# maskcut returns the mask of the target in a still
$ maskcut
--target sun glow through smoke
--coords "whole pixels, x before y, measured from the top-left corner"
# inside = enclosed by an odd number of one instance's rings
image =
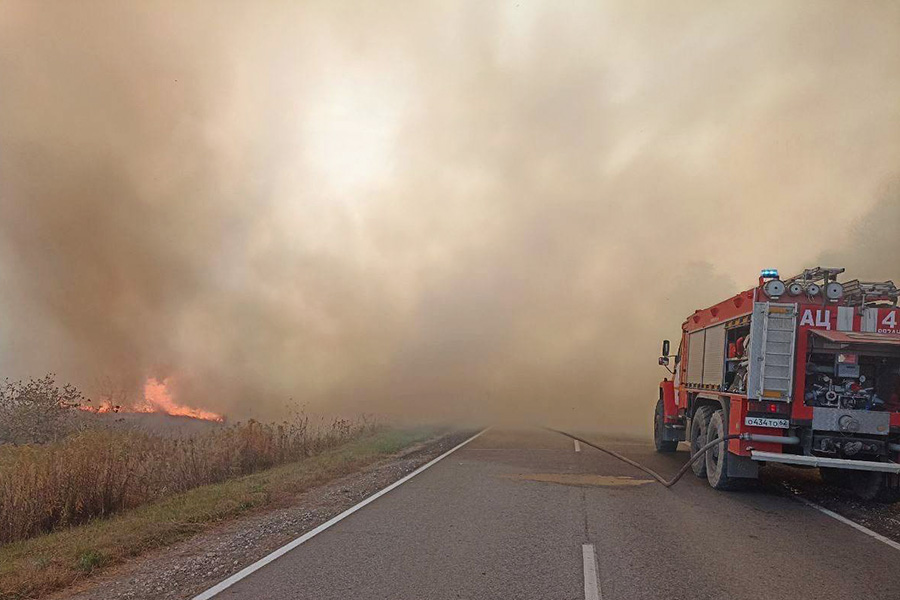
[[[390,158],[402,107],[401,97],[397,90],[371,76],[357,73],[328,81],[321,85],[304,124],[303,136],[308,152],[306,159],[327,178],[328,183],[338,192],[354,192],[385,177],[390,169]]]

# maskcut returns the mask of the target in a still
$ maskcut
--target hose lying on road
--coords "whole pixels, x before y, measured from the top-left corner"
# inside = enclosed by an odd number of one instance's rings
[[[582,438],[566,432],[550,428],[545,429],[563,435],[614,457],[650,475],[658,482],[667,488],[672,486],[681,479],[691,466],[695,462],[704,456],[707,451],[717,445],[732,439],[752,439],[749,434],[730,434],[710,442],[701,447],[671,480],[667,480],[655,471],[642,465],[635,461],[626,457],[619,453],[588,441]]]

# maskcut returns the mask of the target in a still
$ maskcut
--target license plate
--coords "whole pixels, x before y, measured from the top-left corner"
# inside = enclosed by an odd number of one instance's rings
[[[778,428],[785,429],[789,428],[789,419],[753,417],[747,416],[745,419],[745,425],[749,426]]]

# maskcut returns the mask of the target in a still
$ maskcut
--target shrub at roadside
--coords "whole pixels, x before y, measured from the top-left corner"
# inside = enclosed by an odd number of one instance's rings
[[[77,406],[84,400],[83,396],[74,386],[67,384],[61,387],[57,385],[53,374],[49,374],[41,378],[14,382],[7,379],[0,383],[0,443],[24,444],[31,443],[43,443],[59,439],[72,431],[72,421],[66,418],[70,408]]]

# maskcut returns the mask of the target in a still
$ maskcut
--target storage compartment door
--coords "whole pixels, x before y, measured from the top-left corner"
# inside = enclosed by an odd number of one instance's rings
[[[703,374],[703,385],[706,387],[712,386],[718,389],[722,386],[724,379],[725,360],[726,350],[726,332],[724,323],[707,329],[706,328],[704,361]]]
[[[702,330],[688,335],[687,360],[687,365],[686,384],[692,387],[701,387],[703,382],[704,351],[706,331]]]

